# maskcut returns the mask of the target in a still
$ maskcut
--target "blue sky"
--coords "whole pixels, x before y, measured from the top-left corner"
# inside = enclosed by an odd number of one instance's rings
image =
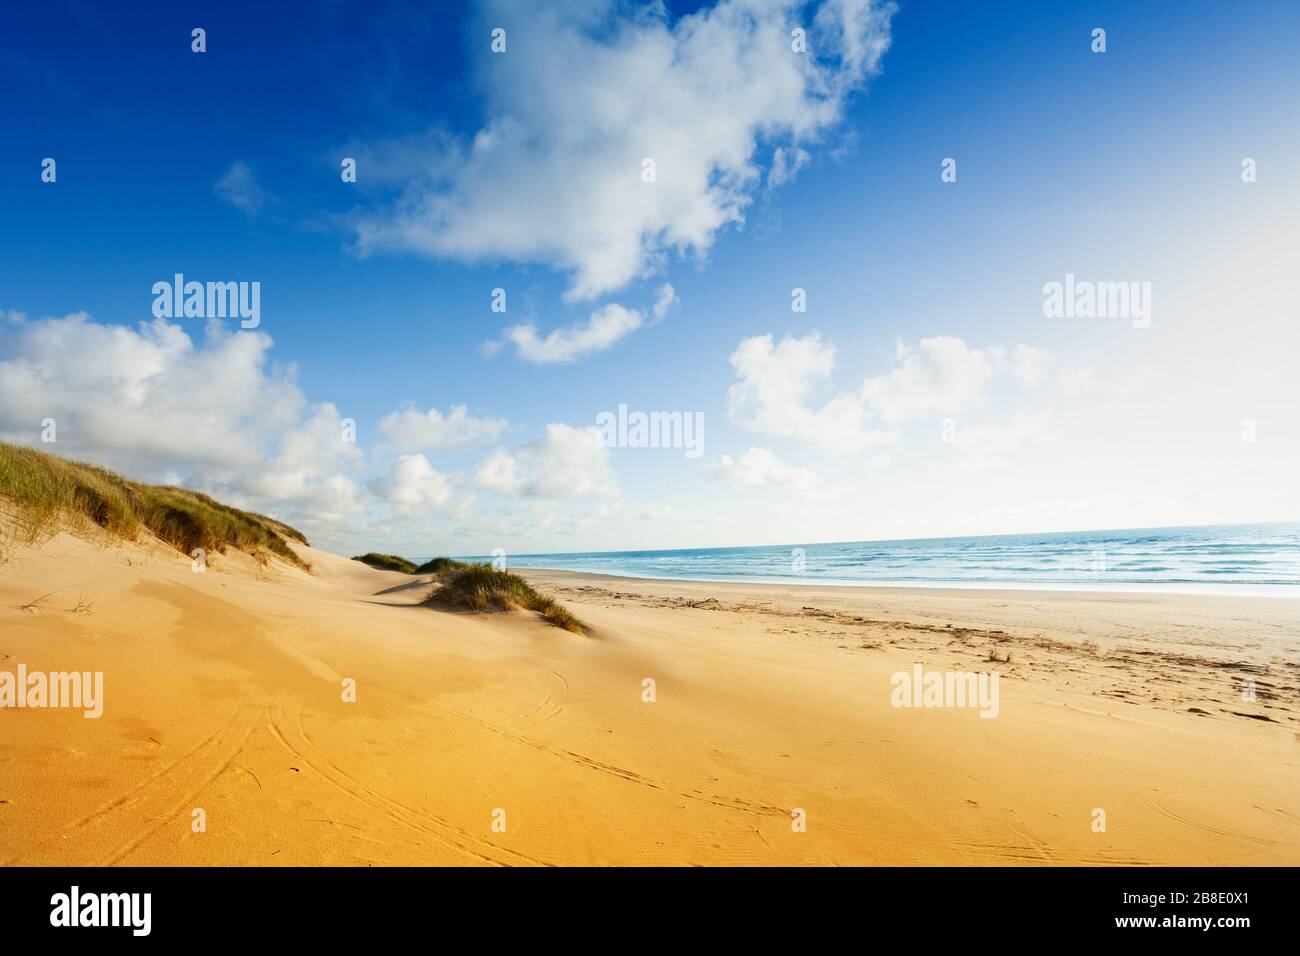
[[[1296,165],[1299,10],[1291,3],[907,3],[844,21],[854,3],[642,6],[587,2],[536,13],[537,4],[324,4],[312,14],[200,4],[139,4],[131,14],[53,2],[37,13],[7,14],[0,49],[5,148],[0,149],[0,437],[103,462],[146,479],[180,481],[296,521],[327,547],[431,554],[681,547],[1299,518],[1292,482],[1300,447],[1296,414]],[[197,281],[259,281],[262,323],[255,333],[189,318],[148,334],[153,283],[180,272]],[[1070,273],[1089,280],[1151,283],[1151,322],[1043,316],[1043,286]],[[619,407],[703,415],[703,452],[591,445],[596,416]],[[788,27],[804,24],[812,51],[791,71]],[[571,360],[545,361],[533,345],[559,329],[552,346]],[[336,448],[339,419],[355,419],[357,443]],[[640,182],[639,158],[658,155],[658,181]],[[341,182],[339,161],[357,157],[357,183]],[[506,28],[507,52],[489,51],[494,26]],[[940,182],[943,158],[957,159],[957,182]],[[41,444],[44,418],[59,422],[58,441]],[[207,30],[207,52],[191,52],[192,28]],[[57,160],[57,182],[41,182],[42,158]],[[1257,161],[1257,182],[1242,182],[1242,159]],[[490,311],[494,288],[506,290],[507,312]],[[806,290],[807,312],[791,311],[793,288]],[[1106,52],[1091,51],[1093,28],[1106,29]]]

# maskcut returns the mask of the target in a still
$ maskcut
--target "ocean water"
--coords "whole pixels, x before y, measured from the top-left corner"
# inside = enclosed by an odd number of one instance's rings
[[[1300,523],[1210,526],[905,540],[791,544],[776,546],[677,550],[508,555],[508,567],[558,569],[647,578],[810,584],[953,587],[992,587],[1215,592],[1300,596]]]

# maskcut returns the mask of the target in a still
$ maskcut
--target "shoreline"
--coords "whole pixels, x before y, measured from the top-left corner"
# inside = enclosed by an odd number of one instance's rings
[[[1192,583],[1151,584],[1119,582],[1108,585],[1092,585],[1060,583],[954,582],[950,584],[929,582],[869,582],[841,579],[728,578],[660,576],[537,566],[507,564],[508,570],[518,573],[537,572],[548,574],[568,574],[615,580],[657,583],[699,583],[720,585],[810,588],[860,589],[881,592],[949,594],[955,592],[1058,595],[1103,594],[1147,594],[1151,595],[1300,599],[1300,585],[1259,584],[1224,584],[1216,588]]]

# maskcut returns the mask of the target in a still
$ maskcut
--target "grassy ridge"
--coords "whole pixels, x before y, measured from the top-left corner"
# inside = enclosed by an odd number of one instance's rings
[[[250,553],[269,551],[295,565],[310,570],[310,566],[288,546],[285,537],[307,544],[302,533],[276,520],[227,506],[202,493],[170,486],[149,485],[128,480],[104,468],[65,459],[27,447],[0,443],[0,497],[13,503],[20,523],[19,537],[27,544],[35,541],[63,520],[86,521],[127,539],[134,539],[142,526],[188,556],[196,548],[223,554],[229,546]]]
[[[402,556],[372,552],[364,555],[354,556],[353,560],[359,561],[380,570],[394,571],[407,574],[435,574],[441,576],[452,570],[469,567],[468,563],[445,557],[437,557],[419,566]]]
[[[436,557],[418,567],[415,573],[423,574],[432,573],[441,577],[452,571],[470,567],[469,563],[446,557]]]
[[[256,555],[268,551],[304,569],[311,569],[287,544],[285,538],[308,544],[301,532],[275,519],[227,506],[201,493],[182,488],[137,483],[98,466],[71,461],[34,449],[0,442],[0,498],[12,504],[19,522],[19,540],[31,544],[68,521],[92,524],[132,541],[143,527],[188,556],[197,548],[223,554],[229,546]],[[480,610],[531,609],[554,625],[576,633],[584,633],[583,623],[555,600],[540,594],[520,576],[489,566],[439,557],[418,566],[401,556],[371,553],[354,558],[371,566],[411,574],[434,574],[438,581],[426,599],[431,604]]]
[[[371,552],[366,554],[352,557],[353,559],[376,569],[411,574],[417,573],[417,568],[414,563],[400,556]]]

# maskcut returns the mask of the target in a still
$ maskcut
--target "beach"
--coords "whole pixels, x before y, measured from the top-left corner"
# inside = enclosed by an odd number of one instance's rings
[[[521,573],[589,625],[583,636],[549,626],[530,613],[462,613],[423,606],[430,577],[387,572],[295,543],[312,572],[234,551],[212,557],[204,574],[162,542],[125,543],[63,533],[10,553],[0,571],[0,670],[103,673],[102,716],[56,706],[0,709],[0,862],[9,865],[918,865],[1294,865],[1300,862],[1300,600],[1163,594],[802,586],[645,580],[533,569]],[[896,675],[924,672],[999,674],[996,715],[968,706],[898,706]]]

